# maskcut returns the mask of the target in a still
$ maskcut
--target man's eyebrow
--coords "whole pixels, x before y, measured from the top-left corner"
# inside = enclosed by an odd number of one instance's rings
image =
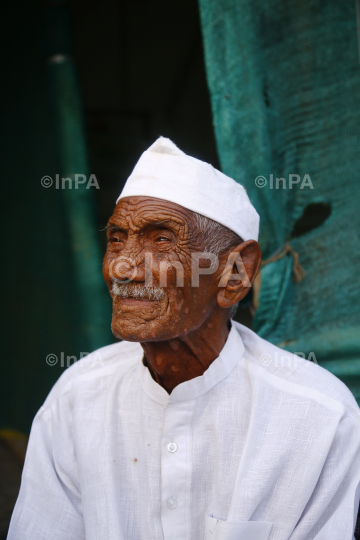
[[[122,228],[117,225],[113,223],[108,223],[104,229],[102,230],[119,231],[123,230]]]

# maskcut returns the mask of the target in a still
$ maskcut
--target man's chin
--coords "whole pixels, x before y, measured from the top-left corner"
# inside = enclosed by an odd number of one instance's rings
[[[167,333],[164,333],[164,328],[167,327],[166,323],[161,322],[159,315],[146,319],[143,318],[144,313],[142,311],[142,317],[131,318],[124,313],[120,318],[119,316],[113,317],[111,326],[112,332],[116,338],[127,341],[134,342],[138,342],[159,341],[166,338]]]

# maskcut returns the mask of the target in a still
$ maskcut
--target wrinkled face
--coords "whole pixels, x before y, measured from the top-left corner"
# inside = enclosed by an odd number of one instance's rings
[[[103,274],[113,300],[112,331],[116,337],[130,341],[161,341],[185,335],[201,326],[217,306],[216,298],[218,290],[218,272],[211,275],[200,275],[198,288],[191,285],[191,253],[201,251],[191,211],[171,202],[146,197],[129,197],[119,201],[108,223],[108,244],[103,266]],[[145,266],[152,271],[152,288],[145,289]],[[179,286],[179,269],[180,265],[183,269],[183,286]],[[120,278],[123,282],[128,278],[133,278],[129,284],[118,285]],[[210,265],[204,261],[203,266]]]

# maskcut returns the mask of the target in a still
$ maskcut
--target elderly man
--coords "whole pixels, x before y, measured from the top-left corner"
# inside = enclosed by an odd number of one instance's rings
[[[9,540],[352,540],[359,501],[360,461],[360,419],[358,406],[345,385],[320,367],[276,348],[230,318],[236,305],[245,296],[261,265],[257,240],[259,219],[242,186],[206,164],[184,154],[168,139],[160,138],[143,154],[125,186],[108,225],[108,246],[104,261],[104,276],[113,301],[112,331],[122,342],[103,348],[67,370],[55,386],[34,420],[19,497],[10,528]]]

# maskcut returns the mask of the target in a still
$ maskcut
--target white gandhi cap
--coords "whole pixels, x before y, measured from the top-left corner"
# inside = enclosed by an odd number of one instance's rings
[[[251,203],[243,186],[208,164],[185,154],[169,139],[160,137],[142,154],[133,171],[129,177],[117,201],[126,197],[138,196],[151,197],[170,201],[220,223],[236,233],[245,241],[250,239],[257,240],[259,231],[259,216]]]

